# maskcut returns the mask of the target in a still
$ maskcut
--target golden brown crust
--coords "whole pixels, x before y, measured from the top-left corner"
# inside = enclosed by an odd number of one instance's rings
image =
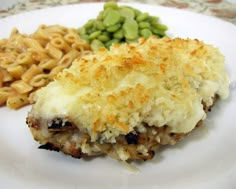
[[[159,39],[152,37],[147,40],[141,40],[139,44],[132,44],[114,45],[109,51],[101,50],[94,54],[76,60],[71,67],[58,75],[56,80],[37,93],[37,100],[28,117],[28,124],[36,140],[45,146],[48,142],[51,146],[75,157],[82,157],[106,154],[123,161],[141,159],[146,160],[152,158],[156,149],[161,145],[174,144],[198,126],[206,118],[206,114],[214,102],[214,96],[218,95],[222,98],[227,97],[228,91],[227,75],[224,69],[224,59],[221,53],[215,48],[197,40],[171,39],[167,38]]]
[[[142,122],[157,126],[169,125],[175,133],[186,133],[192,130],[199,120],[204,119],[205,115],[201,102],[203,101],[209,107],[212,103],[212,98],[216,93],[222,96],[227,95],[227,76],[224,69],[224,57],[217,49],[198,40],[182,39],[178,38],[174,39],[165,38],[159,39],[152,37],[147,40],[141,40],[140,43],[131,44],[113,45],[109,51],[103,49],[91,55],[80,58],[73,62],[72,66],[61,73],[57,76],[56,80],[37,93],[37,101],[33,108],[32,114],[36,117],[40,117],[52,119],[58,116],[63,112],[66,112],[66,116],[83,130],[87,130],[94,142],[99,138],[112,141],[117,136],[121,134],[127,134],[132,131]],[[56,99],[54,96],[56,92]]]

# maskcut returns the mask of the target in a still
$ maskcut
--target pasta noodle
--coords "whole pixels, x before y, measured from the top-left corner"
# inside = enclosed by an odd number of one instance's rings
[[[29,52],[27,53],[22,53],[17,56],[16,63],[19,64],[24,64],[22,65],[27,64],[25,65],[29,64],[28,65],[36,62],[34,60],[31,53]]]
[[[22,74],[24,73],[24,68],[20,65],[16,65],[18,66],[12,66],[8,68],[7,69],[8,73],[14,78],[16,79],[20,79]]]
[[[78,34],[76,29],[57,25],[40,25],[34,33],[28,35],[20,33],[17,28],[13,28],[11,33],[8,39],[1,39],[0,42],[0,106],[5,105],[10,108],[17,109],[28,104],[34,103],[34,98],[36,91],[50,82],[57,73],[70,66],[75,58],[91,52],[90,47],[86,41],[82,40]]]
[[[44,50],[40,43],[36,40],[31,38],[25,38],[24,41],[27,48],[31,48],[39,51],[43,51]]]
[[[35,75],[40,74],[43,72],[42,68],[41,68],[38,66],[34,64],[32,64],[30,68],[21,76],[21,79],[27,82],[29,82]]]
[[[17,109],[28,104],[29,104],[29,102],[27,94],[16,94],[16,95],[8,97],[6,102],[7,106],[13,109]]]
[[[30,85],[34,87],[42,87],[46,85],[51,79],[49,74],[40,74],[38,75],[37,75],[30,80]]]
[[[65,67],[69,67],[71,63],[75,58],[79,56],[79,52],[78,51],[73,49],[74,50],[72,50],[63,56],[59,62],[57,63],[60,65],[64,65]]]
[[[9,97],[14,95],[14,92],[12,88],[10,87],[3,87],[1,88],[0,89],[0,105],[1,105],[5,104],[8,98]]]
[[[16,81],[11,84],[11,86],[17,93],[22,94],[29,92],[33,89],[33,87],[24,81],[22,80],[18,80]]]
[[[12,81],[13,81],[13,77],[10,75],[11,74],[6,71],[8,70],[2,69],[1,72],[3,79],[2,78],[3,84],[4,85],[5,85]]]
[[[56,37],[51,39],[51,44],[55,47],[57,48],[65,51],[68,52],[70,49],[69,45],[64,41],[66,40],[62,40],[64,39],[60,37]]]
[[[53,44],[48,43],[46,47],[46,49],[49,55],[56,59],[60,59],[63,55],[63,52],[57,48],[52,45]]]
[[[49,59],[51,60],[42,61],[37,65],[45,71],[43,72],[47,72],[55,67],[56,67],[57,63],[58,62],[54,59]]]
[[[60,65],[55,67],[50,71],[50,75],[53,76],[55,76],[56,75],[64,69],[65,69],[65,66],[64,65]]]

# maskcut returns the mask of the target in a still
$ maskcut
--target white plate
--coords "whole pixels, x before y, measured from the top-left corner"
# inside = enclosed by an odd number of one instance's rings
[[[236,129],[235,125],[236,97],[235,87],[236,75],[236,27],[229,23],[210,17],[174,9],[140,4],[131,4],[131,5],[149,13],[160,17],[161,21],[169,26],[168,34],[174,37],[194,38],[198,38],[216,46],[222,51],[226,58],[226,65],[232,81],[232,91],[229,99],[216,105],[208,118],[205,122],[204,127],[200,127],[184,140],[172,147],[166,147],[157,152],[153,160],[135,165],[139,168],[139,172],[132,172],[122,164],[110,158],[98,158],[91,160],[80,160],[71,158],[60,153],[37,149],[38,145],[33,139],[25,123],[25,118],[30,107],[26,107],[18,111],[10,110],[6,108],[0,108],[0,188],[16,188],[33,189],[55,188],[59,189],[64,188],[114,188],[152,188],[169,189],[173,188],[190,189],[204,189],[209,188],[220,189],[222,188],[227,189],[236,188]],[[102,8],[102,4],[86,4],[72,5],[46,9],[30,12],[13,16],[0,20],[1,31],[0,38],[8,37],[10,32],[13,27],[17,27],[22,32],[29,33],[35,31],[39,24],[60,24],[72,27],[78,27],[85,23],[89,18],[94,18]]]

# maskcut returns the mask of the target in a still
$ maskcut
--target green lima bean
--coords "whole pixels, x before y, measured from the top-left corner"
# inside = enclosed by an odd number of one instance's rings
[[[142,12],[135,8],[128,6],[119,6],[115,1],[111,1],[104,3],[103,10],[99,12],[99,13],[96,19],[91,19],[83,26],[78,29],[78,34],[90,44],[92,49],[96,50],[103,46],[104,47],[108,48],[114,43],[122,43],[126,42],[129,43],[133,42],[137,42],[139,37],[143,37],[147,38],[155,34],[158,38],[166,35],[167,26],[159,22],[159,17],[150,15],[146,12]]]

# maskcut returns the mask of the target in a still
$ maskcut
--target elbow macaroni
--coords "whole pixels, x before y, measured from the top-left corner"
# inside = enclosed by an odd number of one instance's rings
[[[41,25],[35,32],[29,35],[21,34],[15,27],[12,31],[9,38],[0,40],[0,106],[5,105],[10,108],[17,109],[23,106],[34,103],[33,97],[36,91],[50,82],[57,73],[70,66],[73,60],[77,57],[91,52],[88,44],[78,36],[76,28],[68,28],[58,25],[50,25],[52,26]]]

